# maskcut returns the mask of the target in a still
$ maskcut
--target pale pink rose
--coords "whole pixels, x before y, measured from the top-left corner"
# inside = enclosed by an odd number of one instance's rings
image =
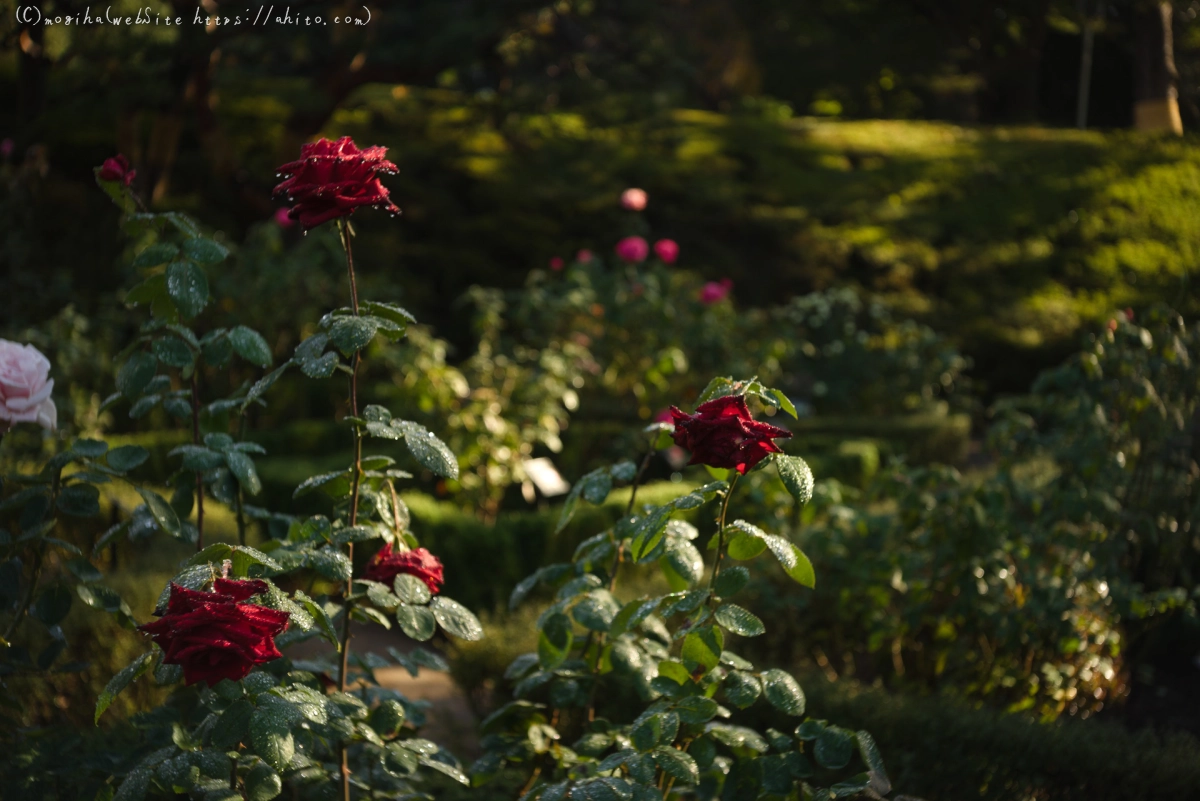
[[[549,265],[552,271],[561,271],[564,267],[565,263],[563,258],[558,256],[550,258]]]
[[[34,347],[0,339],[0,431],[6,430],[16,423],[25,422],[36,423],[51,431],[57,428],[57,411],[51,396],[54,384],[53,379],[49,379],[50,362]]]
[[[289,215],[289,210],[286,208],[279,208],[274,215],[274,222],[281,228],[286,229],[292,227],[295,223]]]
[[[586,264],[591,262],[593,258],[593,253],[588,249],[582,249],[577,252],[575,259],[577,263]]]
[[[703,304],[710,305],[719,302],[727,297],[732,287],[732,281],[726,277],[719,282],[709,282],[705,284],[701,291],[699,299]]]
[[[649,248],[648,244],[644,238],[636,236],[631,236],[620,240],[617,244],[615,250],[618,257],[627,262],[641,262],[646,258],[649,252]]]
[[[667,238],[656,241],[653,248],[657,256],[666,264],[672,264],[677,260],[679,252],[679,245],[674,241]]]
[[[640,212],[646,208],[648,197],[646,192],[639,188],[629,188],[623,192],[620,199],[621,205],[624,209]]]

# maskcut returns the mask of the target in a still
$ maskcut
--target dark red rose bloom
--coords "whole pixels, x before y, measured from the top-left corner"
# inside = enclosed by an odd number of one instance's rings
[[[422,580],[433,594],[438,594],[444,581],[443,566],[437,557],[424,548],[400,552],[393,551],[391,543],[388,543],[376,553],[369,564],[365,575],[366,579],[392,585],[397,575],[404,574],[413,575]]]
[[[267,591],[267,584],[257,580],[230,580],[217,578],[211,592],[196,591],[172,583],[167,611],[161,618],[140,628],[151,635],[164,652],[163,663],[182,665],[186,685],[202,681],[213,687],[223,679],[240,680],[255,666],[282,657],[273,639],[287,628],[289,615],[285,612],[244,602],[251,597]]]
[[[119,154],[105,160],[99,171],[99,179],[107,181],[120,181],[126,186],[130,186],[136,175],[136,170],[130,168],[130,163],[124,155]]]
[[[282,166],[277,171],[285,178],[274,190],[274,195],[286,197],[292,205],[288,215],[307,229],[336,218],[348,216],[361,206],[376,206],[397,215],[401,210],[389,200],[389,193],[378,178],[378,174],[396,174],[396,165],[384,159],[386,148],[375,146],[360,151],[348,136],[334,142],[324,139],[302,146],[300,159]]]
[[[673,438],[676,444],[693,452],[689,464],[702,464],[717,468],[733,468],[743,475],[769,454],[783,452],[772,439],[792,437],[791,432],[753,419],[743,396],[726,396],[699,405],[695,415],[689,415],[674,407],[670,410],[675,428]]]

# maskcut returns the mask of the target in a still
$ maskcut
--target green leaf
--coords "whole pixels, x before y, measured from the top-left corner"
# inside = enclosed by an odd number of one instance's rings
[[[417,461],[436,475],[453,479],[459,478],[459,467],[453,454],[443,442],[421,425],[410,421],[400,421],[396,423],[403,432],[406,446]]]
[[[268,764],[277,771],[283,771],[287,769],[295,753],[295,744],[290,728],[292,717],[277,705],[273,704],[257,708],[251,718],[249,728],[250,740],[256,753]]]
[[[828,726],[818,734],[812,754],[820,766],[833,770],[839,770],[849,764],[853,752],[854,740],[850,732],[835,726]]]
[[[81,457],[94,458],[98,458],[104,455],[108,450],[108,444],[100,440],[84,439],[78,439],[71,447],[71,452]]]
[[[73,596],[69,587],[61,582],[51,585],[40,593],[35,602],[32,610],[35,617],[47,626],[54,626],[61,622],[68,614],[72,604]]]
[[[714,594],[719,597],[730,597],[743,589],[749,583],[750,577],[748,569],[742,566],[727,566],[720,572],[714,584]]]
[[[135,286],[127,292],[124,301],[126,305],[148,304],[153,305],[165,303],[168,299],[165,275],[160,273],[150,277]]]
[[[209,302],[209,288],[207,278],[203,270],[194,263],[187,261],[176,261],[168,265],[166,273],[168,294],[185,320],[197,316]]]
[[[471,641],[482,639],[483,635],[483,630],[477,618],[468,610],[457,602],[445,597],[437,597],[430,601],[429,605],[439,625],[448,633],[460,639]]]
[[[57,499],[56,506],[63,513],[78,517],[93,517],[98,515],[100,511],[99,503],[100,493],[96,487],[89,484],[74,484],[61,489]]]
[[[793,580],[802,585],[811,588],[815,588],[815,572],[811,562],[807,556],[797,546],[791,545],[796,564],[790,568],[785,567],[785,571]]]
[[[116,383],[117,390],[125,397],[130,400],[135,400],[141,395],[145,387],[155,375],[157,371],[158,360],[153,354],[143,351],[137,351],[122,366],[117,374]]]
[[[406,635],[415,640],[422,642],[429,640],[436,631],[436,618],[434,612],[424,606],[403,604],[396,609],[395,616],[398,623]]]
[[[741,561],[747,561],[755,558],[766,550],[766,543],[759,537],[736,530],[727,543],[726,550],[731,558]]]
[[[157,337],[152,343],[152,352],[164,365],[181,369],[188,368],[194,364],[194,353],[182,339],[172,335]]]
[[[232,450],[224,454],[224,458],[231,472],[235,477],[245,492],[252,496],[257,495],[263,488],[251,457],[241,452]]]
[[[765,695],[769,703],[787,715],[800,716],[804,714],[806,703],[805,695],[799,685],[792,676],[783,670],[774,669],[762,672],[762,679]]]
[[[305,564],[324,577],[338,581],[345,581],[351,577],[352,569],[349,559],[345,553],[327,548],[322,548],[311,552],[305,555]]]
[[[351,315],[333,317],[329,329],[329,339],[345,356],[350,356],[368,345],[374,337],[378,327],[377,321],[371,317]]]
[[[210,741],[213,747],[222,750],[231,750],[247,738],[251,718],[255,708],[251,702],[245,699],[239,699],[222,712],[210,732]]]
[[[428,603],[431,598],[431,593],[425,582],[415,576],[408,574],[398,574],[394,581],[394,590],[397,596],[403,603],[410,604],[423,605]]]
[[[107,453],[106,459],[108,466],[117,472],[126,473],[138,467],[147,461],[150,453],[144,447],[133,445],[127,445],[115,448]]]
[[[65,565],[81,582],[88,583],[99,581],[104,577],[101,572],[85,558],[79,557],[66,562]]]
[[[403,327],[416,323],[416,318],[405,309],[395,304],[373,301],[363,301],[359,307],[362,311]]]
[[[145,502],[153,518],[163,531],[173,537],[182,538],[183,534],[178,516],[168,502],[155,492],[138,486],[136,490]]]
[[[685,663],[689,661],[703,667],[705,671],[711,670],[719,664],[722,650],[724,637],[720,630],[711,626],[707,626],[691,632],[685,637],[681,653]]]
[[[179,253],[178,246],[168,242],[157,242],[142,250],[134,259],[131,265],[135,268],[145,268],[152,267],[169,262]]]
[[[251,388],[242,404],[242,410],[243,412],[260,398],[281,378],[284,373],[294,362],[288,360],[256,382]]]
[[[727,630],[738,635],[751,637],[762,635],[765,631],[765,626],[759,618],[747,610],[734,604],[727,603],[720,606],[714,614],[716,621]]]
[[[94,717],[94,722],[98,723],[99,718],[121,691],[148,670],[156,655],[154,650],[141,655],[115,675],[108,683],[97,699]]]
[[[630,556],[635,562],[640,561],[652,553],[664,535],[671,511],[669,505],[656,508],[640,519],[634,528],[630,548]]]
[[[183,469],[201,473],[212,470],[225,464],[225,459],[223,455],[204,446],[187,444],[176,447],[169,452],[168,457],[180,456]]]
[[[275,572],[282,571],[282,566],[266,554],[250,546],[232,546],[230,555],[231,565],[231,571],[234,576],[239,578],[250,577],[250,566],[262,566],[266,571]]]
[[[200,264],[216,264],[227,258],[229,254],[228,248],[211,239],[203,237],[195,237],[184,241],[183,252],[187,258]]]
[[[614,619],[620,608],[613,596],[606,590],[600,589],[586,594],[572,609],[572,615],[576,621],[589,630],[604,633],[608,632]]]
[[[315,622],[324,637],[336,647],[340,646],[338,635],[331,619],[322,606],[298,589],[294,594],[294,600],[302,605]]]
[[[699,781],[699,771],[694,759],[683,751],[669,747],[660,747],[653,751],[654,759],[664,773],[685,784],[694,785]]]
[[[859,752],[869,771],[869,785],[878,795],[885,795],[891,791],[892,786],[885,769],[882,757],[871,734],[865,731],[858,731],[855,736],[859,747]]]
[[[272,362],[272,355],[271,348],[261,334],[254,330],[245,326],[239,325],[231,330],[227,336],[237,354],[250,363],[265,368],[270,366]]]
[[[758,678],[752,674],[744,671],[731,671],[725,680],[724,685],[725,694],[729,701],[739,708],[744,709],[753,704],[761,694],[762,686]]]
[[[689,696],[680,700],[676,705],[675,709],[682,722],[687,724],[698,725],[706,723],[717,715],[719,708],[718,704],[711,699],[701,696]]]
[[[811,500],[814,486],[814,478],[811,470],[803,458],[776,453],[771,456],[782,481],[799,506],[805,504]]]
[[[564,613],[554,613],[545,620],[539,633],[537,650],[540,664],[544,670],[552,670],[562,664],[566,660],[574,640],[572,621]]]
[[[797,411],[794,404],[787,395],[778,389],[770,389],[768,392],[775,400],[780,408],[795,419],[798,419]]]
[[[265,762],[256,765],[248,772],[244,780],[246,801],[269,801],[282,793],[282,782],[280,776]],[[235,794],[237,798],[242,797]]]

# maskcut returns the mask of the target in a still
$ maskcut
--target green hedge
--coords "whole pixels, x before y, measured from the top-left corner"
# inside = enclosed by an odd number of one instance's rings
[[[1093,721],[1067,721],[1047,726],[1023,717],[969,707],[955,700],[941,697],[914,698],[865,687],[843,680],[832,683],[816,673],[800,677],[808,696],[808,713],[845,726],[868,730],[878,742],[894,785],[899,791],[933,801],[1161,801],[1196,797],[1200,781],[1200,742],[1184,733],[1160,735],[1148,730],[1133,732],[1112,723]]]

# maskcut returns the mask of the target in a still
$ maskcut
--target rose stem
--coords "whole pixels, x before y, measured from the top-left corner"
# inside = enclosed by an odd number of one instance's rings
[[[204,528],[204,491],[202,474],[197,471],[196,476],[197,517],[197,552],[203,550]],[[199,416],[199,398],[196,374],[193,370],[191,378],[192,431],[194,445],[200,445]]]
[[[240,481],[237,481],[238,486],[236,500],[236,518],[239,540],[239,545],[246,546],[246,530],[244,512],[244,492]],[[246,415],[242,413],[239,424],[239,441],[244,441],[245,437],[246,421]]]
[[[724,553],[725,541],[724,535],[726,515],[730,500],[740,474],[734,472],[733,477],[726,491],[718,520],[718,547],[708,588],[712,590],[719,572]]]
[[[339,691],[345,691],[348,668],[352,604],[350,600],[353,584],[353,542],[348,542],[347,546],[351,575],[346,582],[341,643],[341,659],[338,683]],[[354,527],[357,521],[362,455],[362,439],[360,431],[356,425],[352,427],[354,441],[354,463],[349,518],[349,526]],[[352,311],[356,316],[360,313],[353,261],[349,225],[340,219],[338,224],[346,257],[351,296]],[[356,351],[352,358],[352,368],[350,380],[350,413],[352,417],[358,417],[357,378],[361,352]],[[340,747],[343,801],[350,801],[350,774],[347,745],[343,742]]]

